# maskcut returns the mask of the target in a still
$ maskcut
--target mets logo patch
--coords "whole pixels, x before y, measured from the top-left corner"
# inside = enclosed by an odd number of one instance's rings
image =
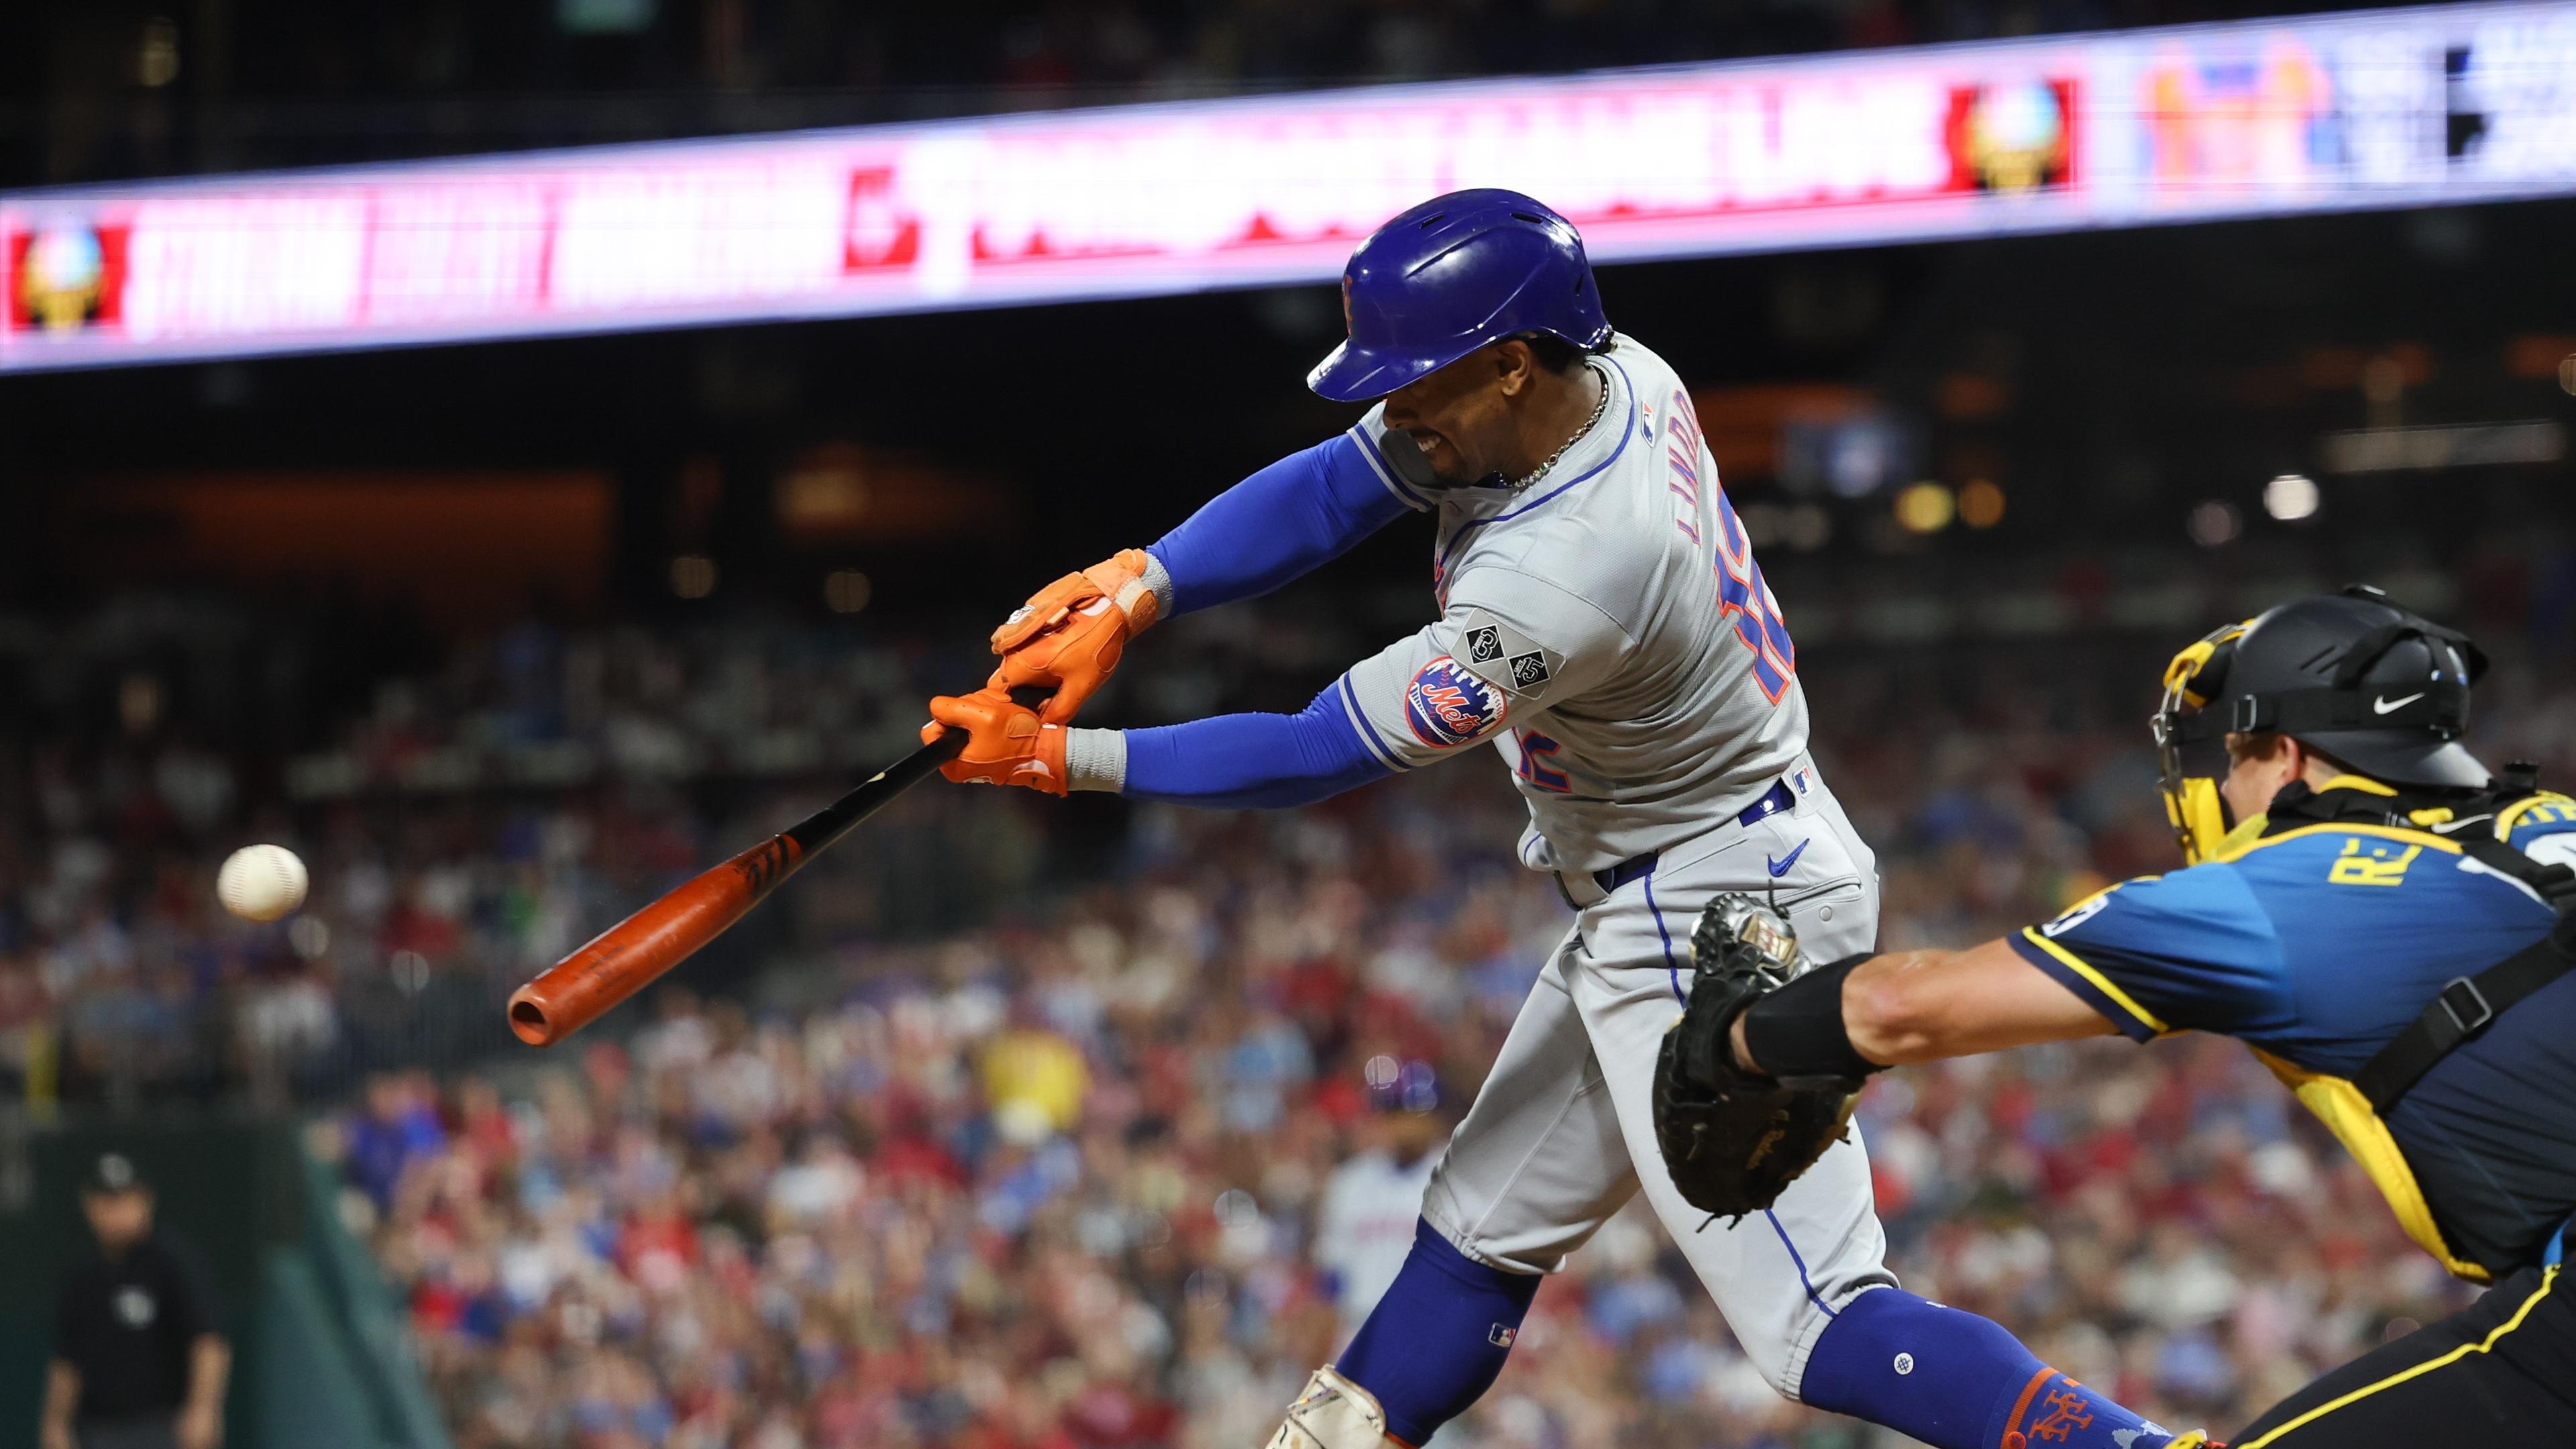
[[[1499,690],[1470,672],[1449,654],[1433,658],[1411,679],[1405,694],[1405,710],[1408,727],[1421,742],[1439,748],[1474,742],[1490,733],[1503,721],[1507,703]]]

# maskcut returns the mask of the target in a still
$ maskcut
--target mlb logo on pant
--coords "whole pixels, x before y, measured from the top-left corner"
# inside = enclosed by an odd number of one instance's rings
[[[1513,1326],[1500,1323],[1491,1324],[1489,1332],[1489,1342],[1496,1346],[1510,1348],[1516,1340],[1517,1329]]]

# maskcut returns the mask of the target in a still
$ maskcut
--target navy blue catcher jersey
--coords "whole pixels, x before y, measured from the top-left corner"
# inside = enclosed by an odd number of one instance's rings
[[[2137,1041],[2192,1028],[2245,1040],[2364,1163],[2412,1237],[2461,1275],[2481,1279],[2537,1260],[2576,1205],[2576,972],[2557,979],[2442,1059],[2381,1119],[2348,1079],[2429,1006],[2451,980],[2480,972],[2547,935],[2556,912],[2526,884],[2480,863],[2434,830],[2333,822],[2298,826],[2230,848],[2218,858],[2172,874],[2126,881],[2007,941]],[[2478,825],[2543,863],[2576,861],[2576,800],[2538,794]],[[2328,786],[2390,792],[2348,776]]]

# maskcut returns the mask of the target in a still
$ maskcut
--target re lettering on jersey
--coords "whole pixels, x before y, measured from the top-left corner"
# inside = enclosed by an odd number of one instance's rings
[[[1703,438],[1686,392],[1676,389],[1667,403],[1665,425],[1668,490],[1679,500],[1674,523],[1694,544],[1709,548],[1722,616],[1732,620],[1738,639],[1754,654],[1753,677],[1767,700],[1776,705],[1785,696],[1795,669],[1795,648],[1774,596],[1754,558],[1750,541],[1719,480],[1701,476]]]
[[[2400,853],[2394,845],[2375,845],[2365,848],[2359,836],[2347,839],[2340,854],[2331,861],[2328,879],[2333,884],[2389,887],[2402,886],[2408,869],[2422,851],[2422,845],[2408,845]]]
[[[1472,743],[1488,736],[1501,725],[1508,707],[1503,693],[1448,655],[1441,655],[1426,663],[1409,682],[1405,696],[1405,714],[1408,728],[1424,744],[1442,748]]]

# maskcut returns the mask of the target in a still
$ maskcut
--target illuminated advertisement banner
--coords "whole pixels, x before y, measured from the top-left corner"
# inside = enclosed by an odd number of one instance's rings
[[[1531,79],[1449,83],[0,195],[0,370],[1141,295],[1333,279],[1357,239],[1412,202],[1460,186],[1505,185],[1531,192],[1574,218],[1600,261],[1684,257],[2576,193],[2576,4],[2456,6]]]

